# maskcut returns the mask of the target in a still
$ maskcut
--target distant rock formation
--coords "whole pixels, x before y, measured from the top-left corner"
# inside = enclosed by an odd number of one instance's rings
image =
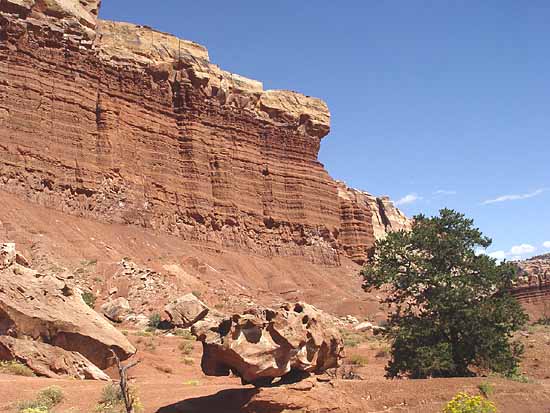
[[[0,188],[51,208],[103,221],[132,224],[171,233],[189,240],[270,256],[298,255],[318,264],[339,265],[342,253],[361,263],[369,257],[375,239],[383,236],[386,231],[406,227],[408,220],[388,200],[345,188],[330,177],[317,158],[321,141],[330,131],[330,113],[324,101],[289,91],[265,90],[260,82],[229,73],[210,63],[206,48],[144,26],[97,20],[100,0],[4,0],[0,2]]]
[[[516,263],[518,267],[522,285],[533,286],[537,286],[550,285],[550,253],[537,256],[521,261],[517,261]]]

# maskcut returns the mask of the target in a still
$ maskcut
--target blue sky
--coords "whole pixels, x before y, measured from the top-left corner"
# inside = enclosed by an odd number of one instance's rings
[[[329,105],[332,115],[332,132],[323,140],[320,158],[332,176],[374,194],[391,196],[409,217],[420,212],[431,215],[443,207],[454,208],[473,218],[485,234],[493,238],[494,244],[488,251],[501,258],[524,257],[550,251],[550,56],[548,42],[550,35],[550,1],[491,0],[462,2],[450,1],[280,0],[269,2],[247,0],[202,2],[125,0],[103,0],[101,18],[144,24],[205,45],[213,62],[230,71],[263,81],[266,89],[288,89],[323,98]]]

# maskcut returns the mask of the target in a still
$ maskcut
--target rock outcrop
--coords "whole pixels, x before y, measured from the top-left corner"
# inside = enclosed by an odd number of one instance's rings
[[[28,367],[37,375],[52,378],[59,378],[68,376],[79,379],[104,380],[110,380],[109,376],[84,357],[79,352],[68,351],[58,347],[32,340],[18,339],[7,336],[0,336],[0,360],[15,360],[24,364]]]
[[[131,310],[130,304],[127,299],[123,297],[120,297],[113,300],[109,300],[101,306],[101,312],[111,321],[119,323],[123,321],[130,314]]]
[[[0,269],[0,336],[5,335],[23,339],[31,339],[67,350],[79,353],[101,369],[107,368],[113,363],[111,349],[122,359],[126,359],[135,353],[135,349],[124,336],[97,313],[85,304],[79,292],[68,285],[65,279],[54,275],[43,274],[18,264],[15,260],[14,248],[10,246],[1,248],[2,256],[12,256],[1,261],[9,263]]]
[[[383,200],[367,207],[359,197],[343,201],[338,186],[317,159],[321,141],[330,130],[330,114],[324,101],[289,91],[265,90],[260,82],[229,73],[210,63],[205,47],[142,26],[97,20],[99,0],[3,0],[0,5],[0,188],[51,208],[103,221],[132,224],[167,232],[191,240],[268,256],[298,255],[318,264],[338,265],[342,253],[361,263],[368,257],[375,235],[394,228],[390,215],[375,211],[389,211],[393,205]]]
[[[539,255],[523,261],[518,261],[517,263],[521,280],[523,286],[537,286],[550,285],[550,252],[549,254]]]
[[[190,327],[197,322],[205,318],[209,311],[209,308],[193,294],[189,293],[167,304],[164,310],[169,316],[171,324],[175,326],[175,327],[186,328]]]
[[[372,252],[375,241],[384,238],[389,231],[410,230],[412,223],[393,203],[388,197],[376,197],[366,192],[351,188],[341,181],[336,181],[337,183],[341,214],[341,226],[339,239],[341,247],[349,257],[360,263],[364,262]]]
[[[243,314],[220,319],[199,321],[192,328],[192,332],[203,345],[202,368],[205,374],[216,376],[228,375],[232,372],[240,377],[244,383],[252,383],[258,385],[268,385],[277,377],[289,377],[300,379],[311,373],[320,374],[329,369],[338,367],[344,355],[342,339],[338,332],[331,327],[327,317],[313,306],[303,303],[283,304],[279,309],[253,309]]]

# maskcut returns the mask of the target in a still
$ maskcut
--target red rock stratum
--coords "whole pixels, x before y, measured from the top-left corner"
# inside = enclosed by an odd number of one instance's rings
[[[261,83],[225,71],[210,62],[205,47],[140,25],[98,20],[99,0],[2,0],[0,6],[0,188],[40,204],[64,212],[108,222],[127,223],[175,234],[183,238],[268,256],[303,256],[313,262],[337,266],[341,253],[363,263],[377,238],[389,230],[407,227],[409,221],[385,198],[380,199],[351,189],[333,180],[318,160],[319,147],[330,128],[330,113],[322,100],[283,90],[264,90]]]

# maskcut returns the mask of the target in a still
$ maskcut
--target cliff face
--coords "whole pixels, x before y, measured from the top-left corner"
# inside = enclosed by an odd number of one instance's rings
[[[375,240],[390,230],[406,227],[408,221],[386,198],[378,199],[332,180],[317,158],[321,140],[329,132],[330,114],[324,101],[287,91],[263,90],[262,83],[227,72],[210,63],[205,47],[141,26],[97,20],[99,0],[0,0],[0,188],[39,203],[68,213],[108,221],[138,225],[175,234],[182,238],[267,255],[300,255],[319,263],[337,265],[342,252],[359,262],[365,260]]]

